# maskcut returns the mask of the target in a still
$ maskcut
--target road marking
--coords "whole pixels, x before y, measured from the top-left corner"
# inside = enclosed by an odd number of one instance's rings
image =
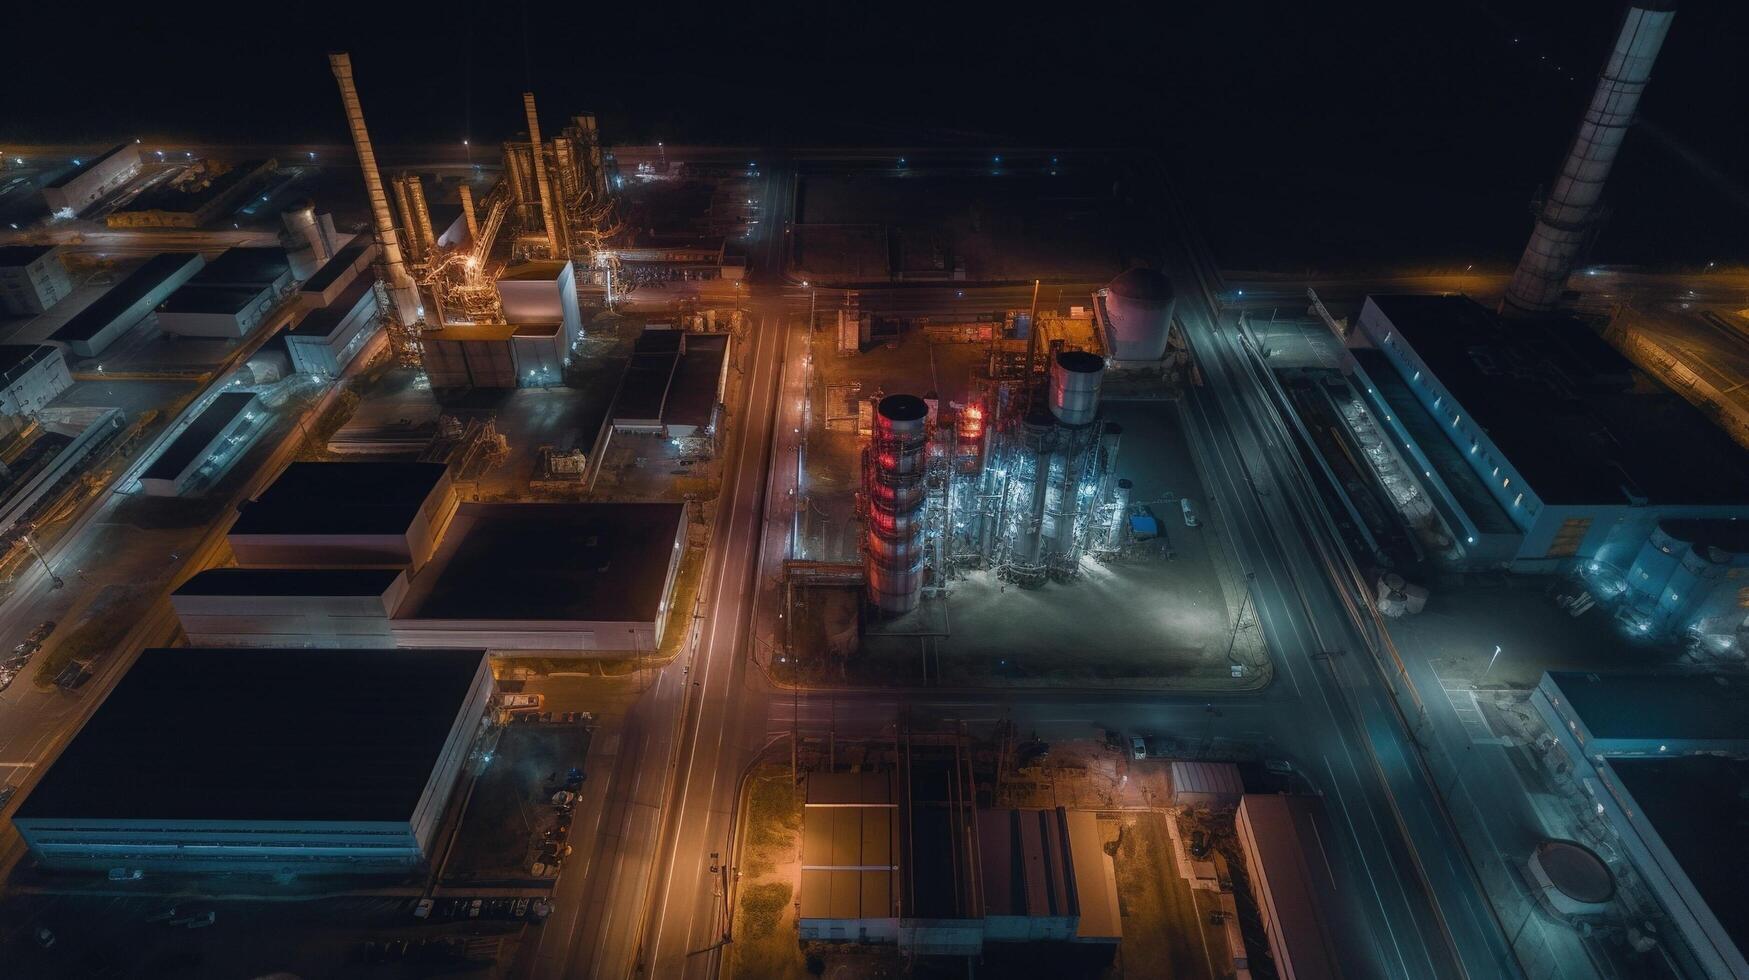
[[[1344,799],[1338,789],[1336,796],[1338,804],[1356,847],[1359,852],[1368,880],[1381,913],[1381,919],[1388,933],[1400,964],[1406,977],[1408,970],[1402,951],[1390,922],[1390,917],[1386,912],[1380,891],[1377,885],[1364,850],[1361,846],[1357,830]],[[1327,755],[1322,757],[1333,786],[1339,784],[1329,759]]]

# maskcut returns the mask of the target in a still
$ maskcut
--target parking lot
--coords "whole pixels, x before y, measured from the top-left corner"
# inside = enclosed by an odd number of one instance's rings
[[[514,721],[503,730],[486,771],[474,780],[455,842],[440,874],[446,893],[465,886],[549,887],[569,852],[570,819],[579,793],[587,791],[587,775],[583,769],[591,735],[586,721],[567,713],[546,713],[547,721],[532,713],[529,721]]]

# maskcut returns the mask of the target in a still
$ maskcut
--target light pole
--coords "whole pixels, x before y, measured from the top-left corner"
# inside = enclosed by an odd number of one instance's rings
[[[1229,641],[1226,658],[1230,665],[1233,661],[1232,655],[1236,642],[1236,636],[1242,625],[1247,607],[1251,601],[1251,586],[1256,577],[1254,572],[1248,571],[1245,574],[1245,590],[1238,614],[1235,618]]]
[[[64,580],[54,573],[52,568],[38,549],[28,530],[22,536],[23,540],[27,547],[39,562],[51,580],[53,588],[58,589],[64,587]]]
[[[1482,679],[1486,679],[1488,675],[1503,650],[1500,645],[1496,645],[1492,655],[1482,675]]]

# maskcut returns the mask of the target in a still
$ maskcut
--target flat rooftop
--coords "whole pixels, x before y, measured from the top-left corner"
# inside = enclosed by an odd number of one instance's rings
[[[398,619],[581,621],[653,621],[659,615],[675,543],[685,517],[683,503],[470,503],[461,505],[429,567],[418,577]]]
[[[235,314],[249,307],[261,298],[265,286],[210,285],[198,283],[198,276],[175,291],[161,308],[163,312],[207,314]]]
[[[476,324],[448,325],[435,330],[427,330],[421,336],[428,339],[461,342],[500,342],[509,340],[516,332],[517,326],[506,323],[474,323]]]
[[[331,597],[376,596],[385,593],[402,573],[399,569],[296,569],[214,568],[199,572],[174,591],[175,596],[247,597],[252,596],[294,597]]]
[[[1370,297],[1444,385],[1548,504],[1626,503],[1624,489],[1657,504],[1749,504],[1749,456],[1697,409],[1671,391],[1648,381],[1587,325],[1567,317],[1503,321],[1465,296],[1386,295]]]
[[[54,353],[56,348],[48,345],[26,344],[2,344],[0,348],[0,385],[8,386]]]
[[[1689,756],[1679,758],[1609,759],[1608,766],[1629,793],[1717,920],[1740,948],[1749,947],[1749,877],[1742,873],[1749,864],[1749,838],[1742,830],[1749,822],[1749,761],[1703,756]]]
[[[435,487],[444,479],[448,467],[441,463],[402,461],[370,461],[362,462],[293,462],[255,501],[245,504],[229,532],[235,534],[290,535],[389,535],[404,534]]]
[[[111,324],[119,316],[192,262],[201,261],[200,254],[192,252],[170,252],[156,255],[83,309],[55,332],[50,339],[65,342],[89,340]]]
[[[1359,349],[1353,352],[1361,367],[1374,382],[1378,394],[1388,405],[1439,474],[1442,481],[1479,531],[1491,534],[1518,534],[1518,528],[1465,458],[1416,399],[1414,394],[1380,350]]]
[[[18,817],[157,820],[405,821],[414,813],[486,655],[484,651],[177,648],[145,650],[18,809]]]
[[[119,143],[94,156],[80,156],[75,167],[45,186],[51,188],[62,188],[124,150],[131,144]]]
[[[568,262],[551,260],[534,260],[507,267],[498,277],[499,281],[550,281],[559,279]]]
[[[1737,679],[1718,676],[1553,671],[1548,674],[1595,738],[1606,739],[1749,740],[1749,684]]]
[[[327,338],[332,335],[373,288],[376,280],[372,275],[362,274],[330,304],[310,312],[284,331],[290,336]]]
[[[291,271],[287,251],[279,246],[262,247],[233,247],[209,262],[190,282],[204,286],[215,285],[264,287],[277,281]]]
[[[371,245],[370,241],[356,241],[335,252],[328,262],[323,264],[302,287],[302,291],[319,293],[326,290],[343,274],[356,263]]]
[[[163,451],[141,475],[142,479],[174,479],[201,454],[205,452],[219,434],[257,401],[255,394],[244,392],[226,392],[218,395]]]
[[[0,268],[21,268],[29,265],[55,249],[55,245],[0,245]]]
[[[726,334],[693,334],[688,339],[685,352],[679,358],[662,413],[662,423],[703,427],[709,424],[717,404],[718,384],[727,354],[728,338]]]

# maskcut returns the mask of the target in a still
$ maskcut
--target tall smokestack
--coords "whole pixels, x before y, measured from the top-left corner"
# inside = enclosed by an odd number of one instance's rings
[[[1598,204],[1603,187],[1635,112],[1657,56],[1675,14],[1676,0],[1640,0],[1627,8],[1613,49],[1599,76],[1597,86],[1553,189],[1542,206],[1533,234],[1509,285],[1502,310],[1508,313],[1536,313],[1556,307],[1579,252],[1598,215]]]
[[[414,213],[413,218],[419,239],[420,257],[421,261],[428,261],[436,246],[436,236],[428,207],[428,203],[423,187],[421,178],[415,174],[405,176],[409,197],[412,203]]]
[[[544,156],[533,92],[524,92],[523,96],[533,160],[534,177],[540,200],[549,252],[552,257],[558,257],[558,238],[555,217],[552,205],[552,194],[548,185]]]
[[[329,55],[332,70],[337,80],[371,204],[379,244],[388,275],[388,286],[400,320],[405,326],[417,322],[419,306],[416,287],[406,269],[354,82],[349,54],[335,51]]]
[[[469,237],[470,248],[478,247],[479,238],[478,222],[471,188],[464,182],[458,188],[461,205]]]

